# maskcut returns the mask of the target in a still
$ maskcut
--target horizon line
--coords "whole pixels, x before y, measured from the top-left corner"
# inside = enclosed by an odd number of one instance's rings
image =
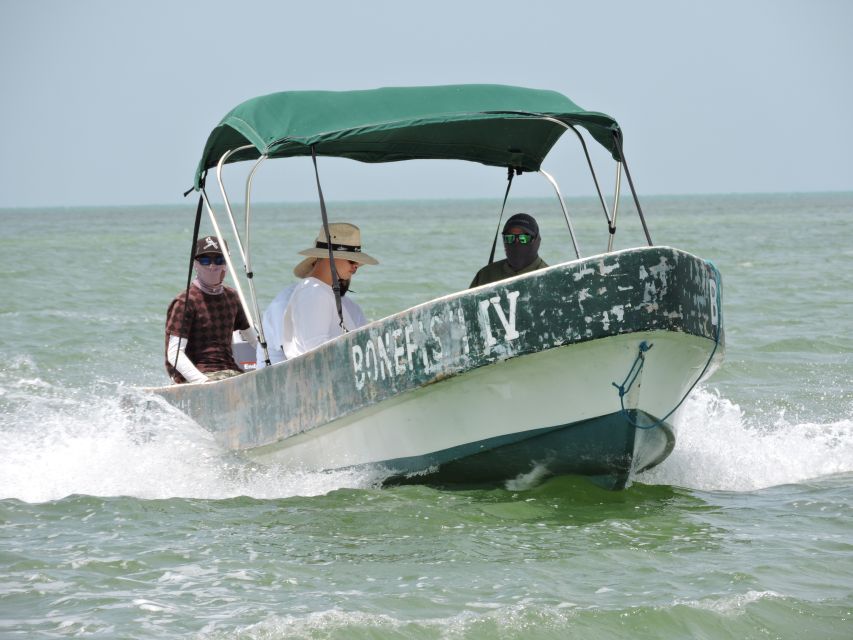
[[[683,193],[669,193],[647,194],[640,197],[641,201],[648,198],[711,197],[752,196],[842,195],[853,194],[853,189],[847,190],[785,191],[773,192],[750,192],[746,191]],[[39,204],[33,205],[0,205],[0,211],[15,211],[39,209],[126,208],[163,207],[181,205],[194,202],[192,191],[185,200],[173,202],[145,203],[129,204],[125,203],[50,205]],[[488,196],[462,197],[383,198],[355,198],[343,200],[335,199],[326,201],[330,204],[375,203],[449,202],[467,202],[490,201],[501,198]],[[285,205],[318,205],[318,199],[309,200],[261,200],[252,202],[252,206]],[[536,201],[551,201],[555,196],[520,196],[515,200]],[[563,196],[566,201],[591,200],[599,200],[596,195]],[[633,205],[633,199],[628,191],[623,193],[621,200]],[[221,204],[220,200],[213,204]]]

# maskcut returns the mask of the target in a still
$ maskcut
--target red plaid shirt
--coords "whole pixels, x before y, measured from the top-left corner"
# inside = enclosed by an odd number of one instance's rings
[[[225,370],[240,370],[233,357],[232,346],[232,335],[234,330],[249,329],[249,324],[235,290],[225,286],[223,293],[218,295],[205,294],[201,289],[194,285],[190,287],[186,315],[184,306],[185,292],[178,294],[169,305],[166,323],[166,349],[170,335],[186,338],[186,356],[203,373]],[[186,381],[174,368],[167,358],[165,363],[168,374],[175,382],[182,383]]]

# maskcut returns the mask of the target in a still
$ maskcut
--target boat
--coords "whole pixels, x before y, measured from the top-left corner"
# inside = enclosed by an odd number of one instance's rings
[[[196,228],[203,208],[221,241],[220,215],[205,192],[208,172],[215,170],[236,251],[226,260],[244,309],[264,342],[249,250],[252,180],[258,167],[268,159],[301,156],[314,159],[330,155],[373,164],[427,158],[471,161],[507,172],[507,195],[514,175],[539,171],[553,187],[570,232],[576,259],[512,278],[440,297],[353,330],[301,356],[217,382],[158,387],[150,390],[208,430],[223,447],[260,463],[305,471],[376,468],[387,483],[419,483],[452,486],[502,485],[516,478],[579,474],[613,490],[627,487],[636,474],[662,462],[675,447],[677,414],[689,392],[721,365],[725,351],[719,270],[710,262],[676,248],[653,244],[624,154],[621,128],[611,116],[582,109],[559,92],[498,85],[452,85],[345,91],[289,91],[257,97],[236,106],[210,133],[195,175],[194,188],[199,194]],[[591,170],[608,235],[607,251],[582,257],[560,187],[540,166],[555,143],[571,130]],[[613,250],[623,174],[627,180],[647,243],[641,247]],[[223,168],[237,161],[255,161],[248,172],[242,233],[222,181]],[[602,194],[586,142],[588,137],[605,148],[616,166],[616,183],[610,203]],[[241,257],[248,295],[240,285],[235,258]],[[319,174],[317,184],[324,221],[326,216]]]

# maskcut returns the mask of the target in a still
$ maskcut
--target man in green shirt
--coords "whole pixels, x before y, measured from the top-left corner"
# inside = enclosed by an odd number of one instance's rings
[[[537,255],[541,242],[538,225],[533,217],[525,213],[517,213],[509,218],[504,226],[502,236],[506,259],[491,263],[479,270],[470,285],[472,288],[530,272],[549,266]]]

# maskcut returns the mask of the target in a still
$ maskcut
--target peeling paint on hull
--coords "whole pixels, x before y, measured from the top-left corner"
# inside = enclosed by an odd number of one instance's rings
[[[430,470],[423,481],[456,482],[499,482],[538,463],[550,464],[551,472],[613,477],[613,486],[622,486],[632,470],[657,464],[669,454],[674,442],[673,417],[654,429],[639,431],[625,421],[613,382],[621,383],[630,369],[643,339],[653,344],[640,378],[626,397],[626,407],[654,421],[668,413],[683,397],[714,352],[707,375],[722,361],[724,346],[720,308],[720,275],[711,264],[673,248],[653,247],[627,250],[579,260],[441,298],[375,322],[290,361],[215,383],[164,387],[153,390],[209,430],[222,445],[257,459],[307,469],[329,469],[374,464],[398,471],[395,478]]]

